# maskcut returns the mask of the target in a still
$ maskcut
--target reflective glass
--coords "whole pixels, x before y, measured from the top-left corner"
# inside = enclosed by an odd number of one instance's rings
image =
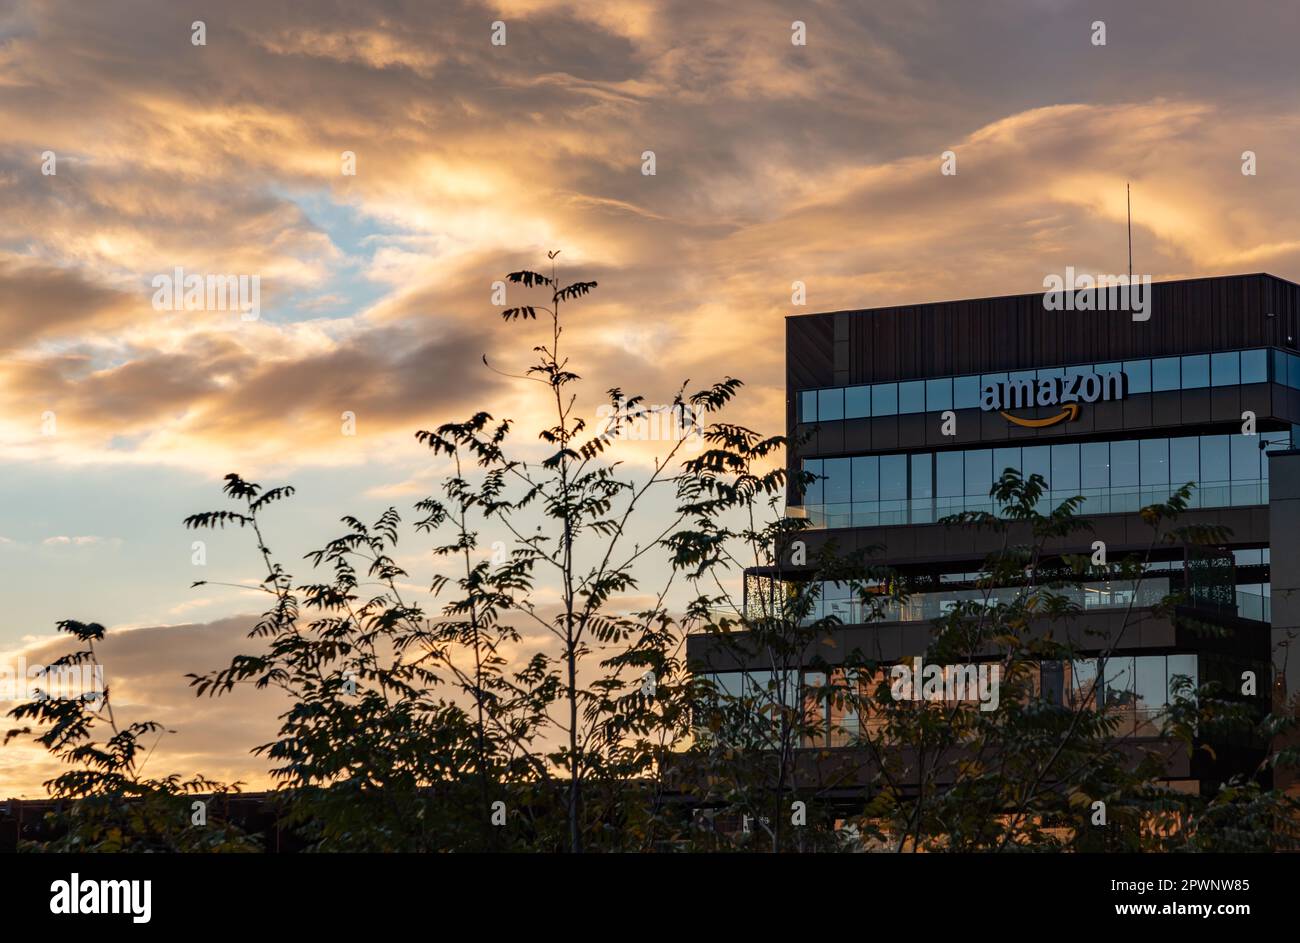
[[[1181,385],[1183,389],[1203,388],[1209,386],[1209,355],[1202,355],[1183,356],[1181,365],[1182,373],[1182,380]]]
[[[872,385],[871,394],[872,416],[878,416],[893,415],[897,413],[897,391],[898,385],[894,383]]]
[[[845,389],[845,419],[869,417],[871,413],[871,405],[870,386],[856,386]]]
[[[1123,371],[1127,377],[1128,392],[1131,394],[1151,392],[1151,362],[1148,360],[1127,361],[1123,365]]]
[[[898,384],[898,413],[903,414],[925,412],[925,383],[921,381],[910,381]]]
[[[926,381],[926,410],[931,412],[946,410],[953,408],[953,382],[949,379],[932,379]]]
[[[1179,357],[1157,359],[1152,361],[1152,391],[1158,391],[1174,390],[1180,388],[1180,374]]]

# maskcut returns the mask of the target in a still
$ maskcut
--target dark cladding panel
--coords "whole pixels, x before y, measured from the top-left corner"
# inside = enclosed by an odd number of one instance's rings
[[[867,383],[1187,353],[1286,344],[1287,334],[1295,339],[1300,287],[1269,275],[1257,274],[1152,284],[1148,321],[1134,321],[1128,311],[1047,311],[1041,293],[841,312],[848,325],[840,343],[847,346],[839,365],[847,383]],[[796,383],[830,385],[836,369],[832,315],[812,315],[789,318],[791,324],[815,323],[815,327],[789,332],[790,378]]]

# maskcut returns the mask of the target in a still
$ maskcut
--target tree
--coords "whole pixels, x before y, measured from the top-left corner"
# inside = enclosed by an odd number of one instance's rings
[[[57,681],[8,713],[9,717],[38,725],[10,729],[4,743],[27,735],[70,768],[45,784],[52,797],[64,801],[48,818],[56,837],[39,850],[58,852],[232,852],[260,850],[257,841],[223,819],[220,799],[238,791],[239,784],[227,785],[199,776],[185,779],[175,774],[150,779],[142,774],[153,748],[145,749],[143,740],[157,733],[153,746],[169,731],[155,721],[138,721],[120,726],[114,715],[110,689],[93,682],[78,694],[63,696],[62,684]],[[45,666],[37,677],[51,681],[63,675],[89,680],[104,677],[94,644],[104,639],[104,626],[65,620],[58,627],[85,645]],[[195,802],[205,806],[201,824],[195,824]]]

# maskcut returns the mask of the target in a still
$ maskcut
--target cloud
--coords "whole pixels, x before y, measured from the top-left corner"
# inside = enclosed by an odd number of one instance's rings
[[[224,666],[235,653],[252,650],[246,636],[256,619],[248,615],[206,623],[113,630],[97,646],[118,724],[154,719],[175,732],[160,737],[144,772],[162,775],[175,771],[187,775],[201,773],[220,779],[244,779],[252,786],[266,786],[266,764],[249,754],[252,747],[273,737],[283,698],[276,692],[240,688],[220,698],[196,698],[184,675]],[[19,796],[34,798],[45,794],[41,783],[64,769],[39,748],[22,739],[0,748],[0,797]],[[27,665],[46,664],[74,648],[76,641],[64,636],[38,640],[16,651],[0,653],[0,662],[13,665],[21,655]],[[0,704],[0,711],[8,711],[13,705]]]

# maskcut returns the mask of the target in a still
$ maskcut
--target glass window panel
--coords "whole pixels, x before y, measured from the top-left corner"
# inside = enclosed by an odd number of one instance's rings
[[[1271,351],[1272,367],[1272,373],[1271,380],[1273,382],[1285,385],[1288,383],[1288,370],[1286,356],[1285,352],[1275,349]]]
[[[1240,363],[1241,378],[1240,383],[1245,384],[1267,382],[1267,352],[1262,349],[1241,352]]]
[[[824,489],[824,480],[818,477],[806,486],[805,503],[817,505],[823,503]],[[823,475],[823,460],[805,460],[803,464],[806,472],[819,476]]]
[[[1092,442],[1081,444],[1081,488],[1086,489],[1095,489],[1108,488],[1110,484],[1109,453],[1109,442]]]
[[[1147,393],[1151,391],[1151,362],[1147,360],[1125,361],[1122,368],[1127,377],[1128,392],[1132,394],[1141,393]]]
[[[1023,470],[1021,466],[1021,448],[998,448],[993,450],[993,474],[995,479],[999,479],[1008,468],[1014,469],[1023,474]]]
[[[843,389],[826,389],[818,392],[818,418],[823,421],[843,419],[844,407]]]
[[[1027,479],[1036,474],[1041,476],[1050,488],[1051,476],[1051,468],[1050,447],[1046,446],[1024,447],[1022,451],[1022,475]]]
[[[992,486],[992,450],[988,449],[971,450],[966,453],[965,466],[965,494],[975,496],[987,496]]]
[[[1069,663],[1070,675],[1068,687],[1071,707],[1077,708],[1095,709],[1097,705],[1097,661],[1093,659],[1082,659]]]
[[[1173,692],[1176,676],[1183,676],[1190,678],[1193,688],[1198,684],[1197,660],[1195,654],[1175,654],[1167,656],[1167,676],[1170,693],[1169,702],[1173,701]]]
[[[1229,437],[1230,445],[1231,479],[1237,481],[1255,481],[1260,479],[1260,437],[1237,434]]]
[[[724,672],[716,675],[718,692],[723,696],[731,700],[737,700],[744,696],[746,675],[742,672]]]
[[[870,394],[871,386],[853,386],[845,389],[845,419],[867,417],[871,415],[871,399]]]
[[[957,451],[936,453],[937,496],[942,497],[952,497],[964,495],[964,453]]]
[[[1189,482],[1200,482],[1199,465],[1199,438],[1193,437],[1178,437],[1169,441],[1170,483],[1176,486],[1181,486]]]
[[[898,384],[898,413],[903,414],[911,414],[925,411],[925,383],[921,381],[909,381]]]
[[[1079,446],[1075,444],[1051,446],[1051,457],[1052,465],[1051,484],[1053,492],[1077,492],[1080,484],[1080,467]]]
[[[1136,705],[1139,710],[1155,711],[1163,708],[1167,701],[1166,658],[1162,655],[1155,656],[1139,656],[1134,658],[1135,666],[1134,692]]]
[[[1043,700],[1050,705],[1059,707],[1066,705],[1065,676],[1065,664],[1056,660],[1041,663],[1040,670],[1040,689]]]
[[[893,500],[905,500],[907,496],[907,455],[889,455],[880,457],[880,496],[882,501]]]
[[[848,503],[851,499],[850,459],[846,458],[824,459],[825,489],[825,504]]]
[[[911,455],[911,498],[916,499],[929,499],[933,497],[932,469],[932,453]]]
[[[1169,481],[1168,448],[1168,439],[1140,439],[1140,481],[1143,488],[1151,486],[1168,485]]]
[[[1081,375],[1085,375],[1093,371],[1092,365],[1086,364],[1076,364],[1064,368],[1064,375],[1068,376]]]
[[[980,380],[981,389],[992,384],[1000,384],[1005,382],[1009,376],[1004,372],[1000,373],[981,375]]]
[[[1139,485],[1139,473],[1138,442],[1133,440],[1110,442],[1111,482],[1111,487],[1135,487]]]
[[[1152,391],[1176,390],[1180,388],[1180,374],[1179,357],[1156,359],[1152,361]]]
[[[873,502],[879,499],[878,460],[877,456],[867,456],[852,458],[852,498],[854,502]]]
[[[1105,658],[1104,680],[1104,703],[1107,708],[1132,708],[1134,695],[1134,658],[1125,656]]]
[[[1300,358],[1293,354],[1287,353],[1286,357],[1288,369],[1288,375],[1287,384],[1294,388],[1300,388]]]
[[[1265,447],[1264,451],[1272,451],[1278,449],[1285,449],[1290,448],[1292,440],[1292,435],[1287,431],[1275,431],[1273,432],[1259,432],[1259,437],[1267,443]]]
[[[1213,386],[1238,385],[1241,381],[1240,356],[1237,351],[1216,353],[1211,356],[1211,382]]]
[[[817,391],[813,390],[808,390],[800,392],[800,421],[808,423],[816,422],[817,418]]]
[[[1201,472],[1200,483],[1206,485],[1230,481],[1228,435],[1200,436],[1200,468]]]
[[[952,380],[948,378],[926,380],[926,410],[931,412],[952,409],[953,389]]]
[[[872,416],[878,416],[893,415],[897,413],[897,383],[872,385],[871,396]]]
[[[977,376],[962,376],[954,379],[953,386],[954,408],[958,409],[969,408],[975,408],[979,406],[981,379]]]
[[[1182,381],[1181,385],[1183,389],[1203,388],[1209,386],[1209,355],[1193,355],[1182,357]]]

